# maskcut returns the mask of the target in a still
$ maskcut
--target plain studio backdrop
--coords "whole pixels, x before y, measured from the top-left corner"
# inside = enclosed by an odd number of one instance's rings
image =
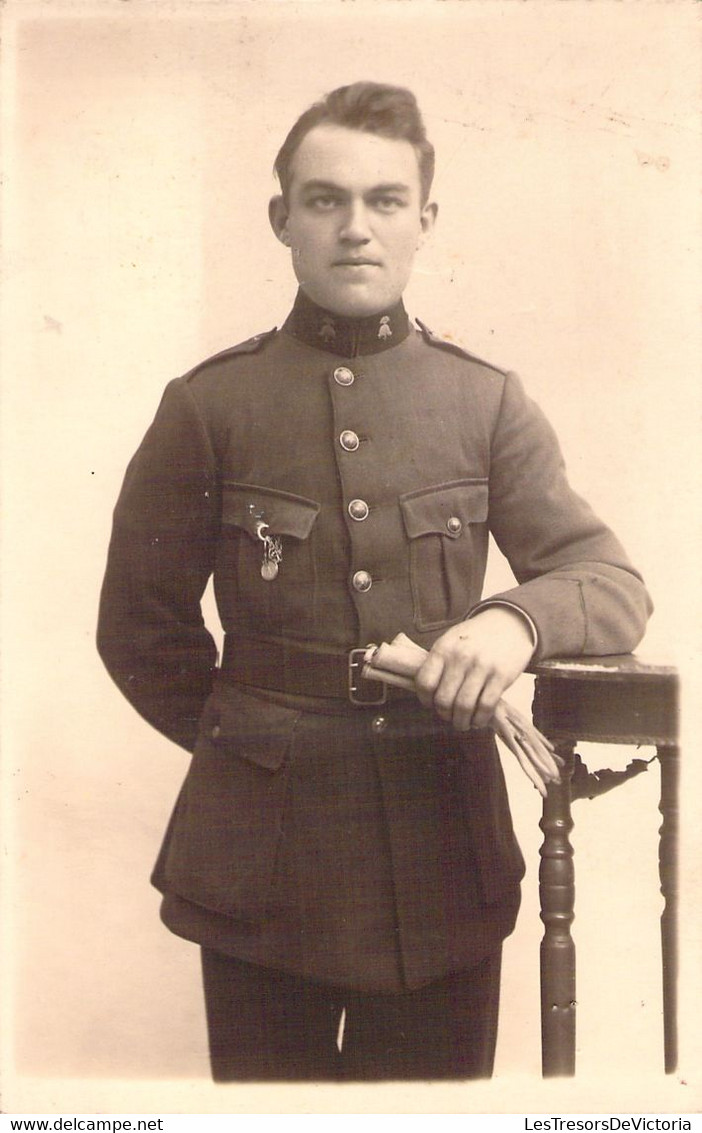
[[[694,563],[699,552],[699,412],[698,15],[693,4],[335,2],[280,3],[10,3],[3,8],[4,251],[4,750],[5,972],[4,1110],[16,1111],[338,1111],[338,1106],[392,1112],[509,1112],[527,1109],[689,1111],[700,1105],[699,960],[699,753],[691,741],[701,596]],[[214,1087],[209,1081],[197,949],[162,929],[149,872],[188,757],[141,722],[104,673],[93,646],[97,605],[114,504],[126,466],[154,413],[165,383],[220,349],[283,322],[296,290],[288,256],[267,227],[273,158],[293,119],[315,98],[338,85],[367,77],[414,88],[437,150],[439,219],[433,242],[420,255],[407,299],[410,313],[494,363],[516,369],[559,432],[572,483],[616,530],[652,591],[657,610],[640,655],[677,664],[685,676],[682,797],[681,1060],[678,1074],[663,1076],[659,942],[658,767],[609,795],[575,807],[578,1076],[574,1081],[540,1081],[537,884],[540,799],[508,755],[505,760],[517,831],[529,865],[518,927],[506,946],[496,1077],[491,1083],[333,1088]],[[597,748],[585,753],[590,767],[626,765],[633,751]],[[509,695],[528,711],[532,683],[525,676]],[[506,582],[508,570],[496,557],[486,592]]]

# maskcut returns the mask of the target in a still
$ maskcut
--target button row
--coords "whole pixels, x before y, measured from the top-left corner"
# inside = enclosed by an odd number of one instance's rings
[[[359,522],[368,518],[369,508],[365,500],[355,499],[348,504],[348,513],[352,519]],[[372,586],[372,578],[368,571],[362,570],[357,570],[352,577],[352,586],[359,593],[364,593],[370,590]],[[359,448],[360,442],[358,435],[352,430],[348,429],[341,432],[339,442],[345,452],[354,452]],[[343,387],[351,386],[355,380],[355,375],[348,367],[340,366],[334,370],[333,377],[337,384]]]
[[[359,448],[360,442],[358,435],[352,430],[344,430],[339,437],[339,442],[342,448],[348,452],[354,452]],[[340,386],[347,387],[353,384],[355,380],[355,376],[352,370],[344,366],[340,366],[335,369],[333,373],[334,379]],[[364,519],[366,515],[353,515],[350,508],[349,509],[354,518]]]

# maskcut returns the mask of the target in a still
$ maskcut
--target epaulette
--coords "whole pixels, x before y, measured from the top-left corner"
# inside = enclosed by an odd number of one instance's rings
[[[242,354],[250,354],[257,353],[266,343],[270,339],[277,333],[277,327],[273,327],[272,329],[258,334],[231,348],[223,353]]]
[[[420,329],[424,340],[430,345],[452,353],[462,358],[479,364],[493,370],[504,377],[507,371],[480,357],[469,352],[457,344],[449,340],[441,338],[432,331],[419,319],[415,317],[415,321]]]
[[[239,355],[251,355],[257,353],[277,332],[278,327],[274,328],[268,331],[260,333],[236,345],[227,348],[204,360],[188,373],[187,380],[189,381],[212,364]]]
[[[263,348],[266,342],[276,334],[278,328],[275,327],[268,331],[260,333],[236,345],[225,349],[212,357],[207,361],[215,361],[229,356],[233,356],[243,354],[247,355],[256,353]]]

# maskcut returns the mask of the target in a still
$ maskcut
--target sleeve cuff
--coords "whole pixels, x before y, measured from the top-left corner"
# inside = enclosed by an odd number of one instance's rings
[[[539,643],[538,631],[532,618],[520,607],[513,603],[500,599],[489,599],[482,602],[469,613],[466,621],[470,619],[489,607],[503,607],[511,610],[520,615],[530,630],[534,652],[537,650]]]

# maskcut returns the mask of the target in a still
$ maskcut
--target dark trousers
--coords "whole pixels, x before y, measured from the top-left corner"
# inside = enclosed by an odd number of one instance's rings
[[[314,983],[287,973],[262,968],[205,948],[201,949],[212,1075],[215,1081],[279,1081],[283,1080],[334,1081],[486,1078],[492,1075],[497,1029],[501,952],[498,948],[474,968],[451,975],[422,988],[395,994],[368,993]],[[341,1016],[345,1013],[341,1050],[338,1041]]]

